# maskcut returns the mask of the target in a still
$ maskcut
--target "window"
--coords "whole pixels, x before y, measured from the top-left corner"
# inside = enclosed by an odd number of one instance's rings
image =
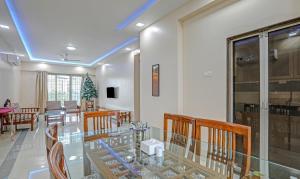
[[[57,75],[56,78],[58,79],[56,80],[57,82],[56,92],[57,96],[57,101],[69,101],[70,99],[70,76],[62,75]]]
[[[48,100],[51,101],[61,101],[62,105],[64,101],[75,100],[76,100],[79,105],[80,103],[80,94],[82,78],[81,76],[63,75],[49,74],[48,77]]]
[[[55,101],[56,99],[56,75],[48,75],[48,100],[51,101]]]
[[[71,90],[72,100],[76,100],[76,101],[80,102],[80,98],[81,88],[82,77],[78,76],[72,76],[72,86]]]

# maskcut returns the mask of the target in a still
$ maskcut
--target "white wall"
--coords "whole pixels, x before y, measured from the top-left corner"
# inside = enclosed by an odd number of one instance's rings
[[[60,65],[50,64],[40,63],[22,62],[21,66],[21,70],[24,71],[46,71],[50,73],[69,74],[78,74],[76,75],[84,74],[88,73],[92,75],[95,75],[96,71],[95,68],[88,68],[76,66],[64,65]]]
[[[226,80],[227,68],[227,38],[236,35],[274,24],[294,18],[300,17],[300,0],[243,0],[227,6],[219,5],[186,21],[183,26],[184,40],[184,76],[184,113],[193,115],[226,120],[226,95],[227,84]],[[210,78],[203,74],[210,71],[212,75]],[[273,8],[266,8],[271,6]]]
[[[3,106],[5,101],[7,98],[11,99],[12,102],[18,101],[19,99],[19,93],[18,89],[20,80],[20,71],[19,67],[9,65],[7,63],[0,59],[0,104],[1,108]]]
[[[36,79],[37,71],[47,71],[48,73],[69,74],[83,75],[87,73],[89,73],[91,78],[94,82],[96,82],[95,77],[95,69],[93,68],[88,68],[72,66],[61,65],[57,65],[40,63],[34,63],[22,62],[21,67],[21,73],[20,86],[21,86],[19,94],[20,94],[20,100],[19,102],[21,106],[26,107],[31,107],[36,106],[35,94],[36,84]]]
[[[141,67],[140,71],[141,77],[140,81],[141,85],[140,89],[141,95],[141,121],[147,121],[150,125],[162,128],[163,126],[163,115],[165,112],[172,113],[179,113],[179,109],[182,102],[182,90],[180,87],[183,83],[179,80],[182,78],[180,74],[182,73],[179,67],[180,58],[182,49],[179,48],[180,44],[178,43],[181,38],[180,29],[178,29],[179,24],[178,20],[193,11],[210,3],[212,1],[193,1],[173,12],[146,29],[140,34],[140,48],[141,52],[140,61]],[[152,65],[160,63],[160,97],[152,97]]]
[[[194,0],[155,23],[142,32],[140,36],[141,56],[141,120],[148,121],[151,125],[163,128],[163,112],[179,113],[183,113],[191,115],[226,120],[226,76],[227,72],[226,61],[226,40],[228,37],[300,16],[299,8],[300,4],[300,0],[243,0],[239,1],[231,0],[216,1],[210,0]],[[160,90],[161,92],[160,97],[152,97],[151,92],[151,65],[159,63],[161,70]],[[212,71],[212,77],[206,78],[203,74],[208,71]],[[184,19],[183,29],[180,22],[178,21]],[[219,1],[228,5],[220,5]],[[195,13],[200,14],[195,16]]]
[[[99,106],[114,109],[121,109],[125,110],[134,111],[134,58],[133,53],[126,52],[128,53],[120,53],[115,55],[104,61],[103,60],[103,65],[99,66],[96,71],[96,77],[98,82],[99,96]],[[106,87],[118,87],[118,98],[108,99],[106,96]]]
[[[21,77],[20,86],[22,86],[22,88],[20,88],[20,106],[25,107],[35,107],[36,105],[36,100],[35,96],[36,92],[36,77],[37,73],[33,71],[21,71]]]

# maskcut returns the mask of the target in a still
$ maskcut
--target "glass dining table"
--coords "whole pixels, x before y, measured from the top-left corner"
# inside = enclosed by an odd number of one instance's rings
[[[108,133],[108,137],[106,138],[85,141],[85,136],[90,136],[96,134],[92,131],[85,133],[79,131],[73,132],[67,132],[59,131],[59,141],[63,143],[64,147],[65,162],[70,179],[83,179],[118,178],[122,179],[131,178],[129,179],[138,178],[156,179],[163,178],[210,179],[233,178],[252,178],[256,179],[261,178],[296,179],[300,179],[300,171],[296,169],[291,168],[265,160],[252,156],[246,156],[236,150],[234,160],[219,159],[218,157],[209,157],[209,146],[208,142],[195,140],[190,137],[176,135],[158,128],[150,127],[143,133],[142,137],[128,126],[111,129],[108,131],[97,131],[96,133]],[[164,143],[164,150],[162,155],[149,155],[141,149],[141,140],[155,139]],[[243,165],[241,161],[246,158],[251,160],[250,172],[244,175],[242,171]],[[175,138],[179,141],[184,141],[184,143],[173,142]],[[274,172],[271,178],[269,172]],[[165,134],[169,137],[164,138]],[[196,145],[198,150],[195,152]]]

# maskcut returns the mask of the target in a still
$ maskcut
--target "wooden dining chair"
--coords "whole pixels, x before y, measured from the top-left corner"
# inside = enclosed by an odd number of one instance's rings
[[[236,140],[237,136],[241,136],[243,140],[243,157],[241,172],[242,176],[247,176],[249,172],[250,168],[251,144],[251,128],[248,126],[231,123],[213,120],[205,119],[201,119],[197,118],[195,121],[195,131],[194,138],[198,141],[195,146],[195,152],[197,155],[201,155],[201,144],[200,144],[203,139],[201,135],[202,130],[206,128],[208,135],[207,155],[206,166],[228,176],[228,178],[233,178],[233,165],[235,161],[236,153]]]
[[[53,125],[52,125],[46,128],[45,133],[45,139],[46,149],[48,165],[50,166],[50,162],[49,155],[51,150],[55,143],[57,143],[58,140],[57,133],[58,135],[57,130],[58,126],[59,125],[55,124]],[[51,172],[49,166],[50,178],[53,179],[54,177]]]
[[[194,132],[193,126],[194,128],[194,118],[187,116],[182,115],[165,113],[164,116],[164,141],[167,141],[168,139],[168,133],[171,131],[170,143],[182,146],[182,147],[186,147],[188,140],[189,135],[191,132],[192,136]],[[171,122],[171,129],[169,129],[169,122]]]
[[[113,126],[112,125],[113,119],[115,119],[119,124],[119,112],[117,111],[98,111],[94,112],[85,112],[84,115],[84,134],[85,132],[84,140],[87,141],[108,137],[108,133],[110,129],[111,130]],[[88,128],[91,127],[93,128]]]
[[[47,128],[46,127],[45,136],[46,147],[47,157],[49,156],[50,151],[55,143],[58,141],[58,135],[57,137],[58,133],[57,132],[58,126],[59,125],[56,124],[52,125]]]
[[[65,166],[65,158],[64,154],[63,145],[61,142],[57,142],[52,148],[49,154],[49,168],[51,172],[52,176],[53,174],[54,179],[68,179],[68,172]]]

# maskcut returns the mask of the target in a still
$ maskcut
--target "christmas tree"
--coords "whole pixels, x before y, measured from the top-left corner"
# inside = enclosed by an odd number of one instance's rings
[[[86,100],[89,101],[92,99],[90,98],[97,98],[97,91],[93,82],[89,76],[87,72],[81,91],[81,97]]]

